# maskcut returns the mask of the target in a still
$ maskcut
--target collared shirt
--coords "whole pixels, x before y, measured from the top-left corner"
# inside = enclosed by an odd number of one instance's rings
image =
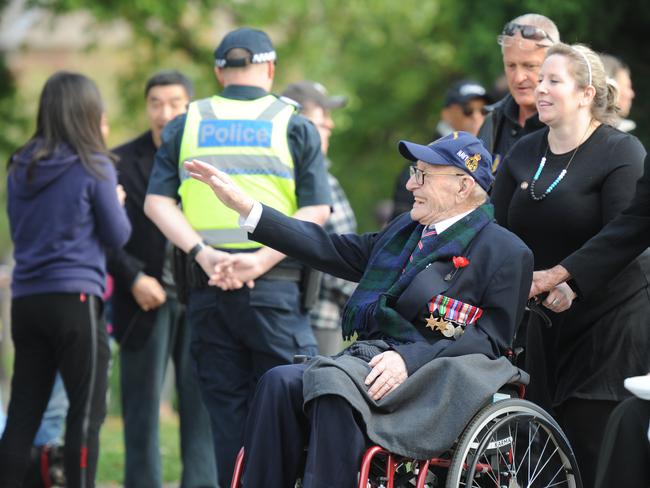
[[[519,123],[519,107],[512,96],[508,94],[502,100],[491,106],[492,112],[488,114],[479,132],[478,137],[493,155],[493,172],[496,172],[500,163],[514,143],[521,138],[526,135],[546,127],[546,125],[539,120],[537,112],[525,121],[523,128]]]
[[[474,209],[468,211],[446,219],[428,226],[426,227],[429,228],[434,227],[438,235],[442,234],[446,230],[458,221],[473,211]]]

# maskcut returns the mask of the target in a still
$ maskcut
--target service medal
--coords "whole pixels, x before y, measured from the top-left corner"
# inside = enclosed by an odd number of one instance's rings
[[[449,322],[443,320],[444,324],[442,329],[441,327],[441,331],[443,335],[444,336],[448,338],[449,338],[454,336],[455,330],[454,326]]]
[[[464,333],[464,329],[460,326],[456,326],[458,327],[455,327],[454,335],[454,339],[459,339]]]

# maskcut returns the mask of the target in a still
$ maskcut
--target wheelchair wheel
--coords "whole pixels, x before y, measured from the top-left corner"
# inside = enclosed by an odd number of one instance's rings
[[[511,399],[496,402],[484,408],[472,420],[461,436],[456,446],[447,477],[446,488],[464,487],[481,488],[531,488],[556,487],[583,488],[576,461],[566,436],[552,417],[537,405],[525,400]]]

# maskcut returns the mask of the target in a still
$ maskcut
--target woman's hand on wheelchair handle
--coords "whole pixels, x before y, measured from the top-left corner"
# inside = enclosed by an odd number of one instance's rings
[[[564,282],[554,287],[549,293],[542,303],[545,307],[556,313],[560,313],[570,308],[573,301],[577,296],[567,283]]]
[[[365,384],[369,386],[368,395],[375,401],[379,400],[396,388],[407,379],[408,375],[405,363],[401,356],[396,351],[387,351],[373,357],[368,364],[372,369],[365,380]]]

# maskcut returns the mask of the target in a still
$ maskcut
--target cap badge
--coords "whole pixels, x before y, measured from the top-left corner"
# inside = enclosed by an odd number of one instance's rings
[[[472,172],[475,172],[478,167],[478,164],[481,159],[481,155],[477,153],[472,156],[467,158],[465,162],[466,167]]]

